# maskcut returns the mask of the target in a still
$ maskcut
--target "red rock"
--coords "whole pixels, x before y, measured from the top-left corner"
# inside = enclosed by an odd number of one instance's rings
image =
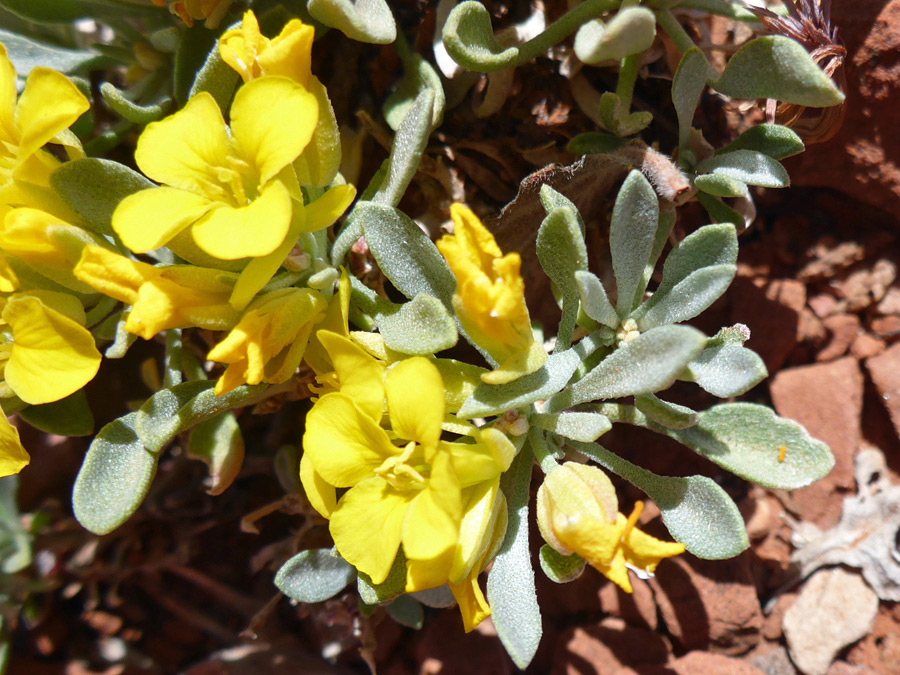
[[[871,322],[869,326],[871,332],[888,341],[893,341],[900,338],[900,316],[892,314],[887,316],[875,318]]]
[[[768,675],[798,675],[798,672],[791,662],[786,649],[782,646],[778,646],[773,649],[769,646],[768,651],[762,651],[765,647],[760,647],[760,652],[748,657],[749,662],[759,668]]]
[[[876,312],[881,315],[900,314],[900,287],[893,286],[888,289],[883,297],[876,307]]]
[[[791,605],[796,601],[797,592],[781,594],[772,608],[770,613],[765,617],[765,621],[763,629],[763,635],[767,640],[776,641],[780,639],[783,633],[782,623],[784,614]]]
[[[599,592],[599,598],[602,610],[613,616],[621,618],[632,626],[656,630],[658,621],[656,604],[652,592],[648,583],[632,575],[631,580],[633,590],[632,594],[625,593],[621,588],[611,582],[604,585]]]
[[[845,78],[847,85],[846,115],[843,126],[836,136],[828,142],[807,146],[807,151],[787,161],[786,165],[795,185],[829,187],[849,194],[874,206],[893,212],[900,198],[900,136],[896,132],[896,112],[900,104],[900,66],[895,57],[900,44],[900,0],[832,0],[832,24],[839,27],[840,36],[848,51],[845,63]]]
[[[896,344],[879,355],[869,359],[864,363],[880,395],[881,400],[888,412],[892,422],[899,435],[900,433],[900,344]]]
[[[860,329],[860,319],[854,314],[837,314],[823,319],[823,324],[830,334],[830,339],[828,343],[816,356],[816,361],[827,361],[835,359],[845,354],[856,337]]]
[[[643,666],[664,666],[668,660],[670,649],[666,639],[654,632],[628,626],[622,619],[606,618],[599,625],[573,628],[563,633],[558,640],[554,658],[553,675],[581,675],[610,673],[624,667],[639,669]]]
[[[468,634],[464,633],[461,619],[457,611],[445,611],[433,620],[427,622],[419,640],[415,642],[414,653],[415,659],[419,666],[418,675],[469,675],[472,671],[472,664],[477,662],[479,671],[489,675],[512,675],[515,668],[497,637],[486,636],[475,630]]]
[[[872,630],[848,651],[845,658],[850,664],[864,667],[876,672],[893,675],[900,672],[900,625],[897,620],[892,614],[889,605],[883,603],[880,608]]]
[[[716,652],[734,655],[745,653],[759,642],[763,619],[749,564],[749,557],[746,553],[729,560],[705,561],[686,554],[666,561],[657,569],[657,575],[650,582],[664,622],[674,639],[685,649],[708,649]]]
[[[831,293],[820,293],[813,296],[808,299],[808,305],[821,320],[832,314],[837,304],[836,298]]]
[[[801,282],[789,279],[773,280],[763,287],[764,280],[737,276],[731,288],[732,322],[747,324],[751,330],[751,337],[746,345],[759,354],[770,372],[775,372],[782,366],[798,341],[799,314],[805,305],[806,295],[805,287]]]
[[[835,661],[830,667],[826,675],[879,675],[878,671],[873,670],[865,666],[857,665],[852,665],[843,661]]]
[[[811,342],[815,344],[823,343],[826,339],[828,334],[825,326],[812,310],[804,307],[799,314],[797,337],[800,342]]]
[[[857,336],[850,348],[851,353],[856,359],[863,360],[880,354],[885,350],[886,346],[884,341],[867,333],[863,333]]]
[[[693,651],[669,664],[670,669],[679,675],[710,675],[714,673],[718,675],[764,675],[760,669],[745,661],[723,655],[699,651]]]
[[[814,522],[822,527],[831,527],[837,523],[840,514],[839,501],[832,503],[832,491],[836,487],[850,490],[854,487],[853,460],[861,442],[860,420],[864,383],[857,361],[850,356],[836,361],[787,369],[777,373],[771,381],[770,391],[774,405],[779,415],[795,420],[804,426],[812,436],[828,444],[835,457],[835,467],[828,476],[809,487],[793,492],[792,497],[802,519]]]

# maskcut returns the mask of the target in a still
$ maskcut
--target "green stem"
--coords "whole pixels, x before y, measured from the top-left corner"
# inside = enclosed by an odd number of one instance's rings
[[[616,92],[622,104],[622,115],[625,116],[630,112],[634,88],[637,78],[640,62],[640,54],[634,54],[624,58],[620,62],[620,69]]]
[[[529,431],[529,444],[536,460],[545,475],[560,467],[552,451],[548,446],[544,435],[540,429],[536,427],[532,427]]]
[[[759,20],[755,14],[738,4],[724,1],[725,0],[683,0],[677,7],[680,9],[690,9],[702,11],[710,14],[714,14],[733,19],[748,22],[758,22]]]
[[[678,21],[668,9],[661,9],[656,11],[656,16],[659,26],[665,31],[682,53],[683,53],[696,45]]]

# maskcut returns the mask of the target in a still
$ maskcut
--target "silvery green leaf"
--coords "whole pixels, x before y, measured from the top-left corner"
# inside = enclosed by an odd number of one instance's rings
[[[180,107],[187,103],[198,71],[202,68],[213,48],[217,46],[217,35],[198,22],[181,32],[180,39],[175,55],[172,87],[175,99]]]
[[[502,486],[509,503],[509,518],[505,538],[489,572],[487,584],[487,598],[492,611],[493,622],[502,643],[515,664],[521,669],[526,668],[535,655],[542,633],[542,625],[540,611],[537,601],[528,538],[529,510],[528,506],[533,460],[532,452],[524,451],[519,453],[512,465],[502,478]]]
[[[83,527],[95,534],[102,535],[111,532],[127,520],[141,504],[156,473],[158,456],[145,448],[135,431],[136,413],[131,413],[104,426],[91,443],[73,487],[73,508],[75,517]]]
[[[666,432],[671,436],[720,466],[747,480],[768,488],[792,490],[807,486],[826,475],[834,465],[834,459],[827,445],[811,437],[805,429],[794,421],[779,417],[768,407],[749,403],[730,403],[718,405],[702,413],[699,424],[687,430]]]
[[[690,379],[706,391],[720,398],[727,398],[740,395],[747,392],[767,377],[768,372],[761,358],[753,351],[738,345],[723,345],[705,349],[694,361],[689,364],[687,369]]]
[[[700,419],[700,414],[690,408],[663,400],[652,394],[635,396],[634,404],[636,408],[654,422],[669,429],[684,429],[696,425]]]
[[[545,543],[540,549],[539,556],[541,567],[547,577],[555,583],[567,583],[578,578],[585,568],[585,560],[577,554],[564,556]]]
[[[780,160],[803,152],[805,148],[801,138],[792,130],[786,126],[774,124],[760,124],[747,130],[731,143],[717,150],[715,154],[721,154],[739,150],[751,150],[759,152],[775,160]]]
[[[383,0],[309,0],[306,8],[311,16],[325,25],[338,29],[348,37],[356,41],[375,44],[388,44],[395,41],[397,34],[395,20],[387,3]]]
[[[410,595],[416,600],[426,606],[440,609],[454,606],[458,603],[450,590],[448,585],[445,584],[441,586],[411,593]]]
[[[519,49],[515,47],[502,48],[496,40],[488,11],[479,1],[471,0],[459,4],[451,12],[444,27],[443,42],[448,54],[458,63],[468,69],[480,72],[491,72],[515,65],[519,56]]]
[[[435,94],[429,87],[421,90],[400,124],[392,145],[385,177],[372,200],[385,206],[397,206],[418,168],[432,128],[433,114],[435,103]]]
[[[615,473],[645,492],[658,505],[664,523],[675,540],[683,543],[689,552],[702,559],[724,559],[734,557],[749,547],[749,541],[741,514],[733,501],[722,488],[711,479],[703,476],[675,477],[659,476],[627,461],[596,444],[586,444],[574,442],[573,446],[605,468]]]
[[[111,217],[118,203],[125,197],[141,190],[156,186],[139,173],[115,161],[93,158],[84,158],[63,163],[51,174],[50,183],[53,188],[70,208],[83,218],[91,230],[98,234],[110,236],[114,233],[111,226]]]
[[[612,424],[606,416],[598,413],[586,412],[565,412],[557,414],[536,414],[531,416],[530,422],[534,425],[569,439],[585,442],[593,442],[612,428]]]
[[[388,312],[376,314],[375,319],[387,348],[406,354],[419,355],[429,355],[448,349],[456,344],[458,337],[455,321],[441,301],[427,294],[418,294],[409,302],[392,306]]]
[[[709,195],[701,191],[696,194],[696,199],[705,209],[715,223],[729,223],[738,228],[744,228],[744,219],[742,215],[720,200],[720,198]]]
[[[394,207],[372,202],[362,202],[355,209],[362,223],[363,234],[379,267],[391,282],[409,299],[423,293],[439,299],[448,309],[452,306],[452,297],[456,287],[455,278],[434,244],[426,234],[406,215]]]
[[[414,105],[419,92],[425,89],[431,90],[434,96],[431,127],[435,129],[441,125],[446,105],[446,98],[440,77],[432,65],[416,53],[405,47],[406,55],[402,57],[404,64],[404,75],[394,92],[385,101],[382,108],[385,120],[396,133],[410,109]]]
[[[363,572],[358,572],[358,590],[361,600],[368,605],[376,605],[384,603],[403,594],[405,590],[407,572],[406,559],[401,547],[399,550],[385,581],[376,585],[371,583],[371,578]]]
[[[298,602],[311,603],[321,602],[335,596],[351,582],[356,574],[356,570],[332,549],[314,549],[302,551],[284,563],[276,574],[274,582],[277,588],[288,597]]]
[[[584,63],[592,64],[607,60],[620,60],[633,54],[638,54],[646,50],[653,44],[656,34],[656,18],[652,11],[644,7],[628,7],[617,12],[613,18],[604,25],[598,18],[588,22],[581,26],[575,36],[574,49],[577,57]]]
[[[573,212],[583,238],[585,228],[584,223],[578,210],[574,203],[566,197],[554,189],[549,184],[545,184],[540,187],[539,197],[546,214],[548,214],[556,208],[567,207]]]
[[[774,188],[787,187],[790,181],[786,171],[777,161],[759,152],[751,150],[735,150],[730,152],[715,155],[697,164],[697,171],[701,173],[712,173],[722,175],[752,185]]]
[[[386,611],[397,623],[417,630],[421,629],[424,622],[424,611],[421,603],[410,595],[406,594],[398,597],[391,603],[386,606]]]
[[[624,105],[622,100],[616,93],[606,92],[601,95],[596,114],[599,118],[604,128],[617,136],[622,137],[633,135],[647,127],[653,120],[652,114],[646,111],[629,112],[628,108]]]
[[[644,290],[643,284],[644,272],[652,251],[659,218],[659,209],[657,196],[649,182],[638,170],[631,170],[617,196],[613,210],[610,228],[610,246],[613,268],[617,284],[617,313],[622,318],[626,317],[639,302]]]
[[[662,326],[642,334],[629,343],[620,346],[590,371],[587,375],[553,398],[549,403],[549,411],[558,411],[584,402],[605,400],[657,392],[670,386],[678,375],[702,350],[706,343],[706,338],[699,330],[685,326]]]
[[[815,63],[805,48],[796,41],[784,36],[775,35],[759,37],[743,45],[730,59],[721,77],[710,85],[716,90],[733,98],[747,99],[768,98],[809,107],[827,107],[842,103],[845,97],[835,85]]]
[[[702,191],[717,197],[722,197],[731,198],[747,196],[748,192],[747,184],[724,174],[717,173],[699,175],[695,177],[694,183],[697,188]]]
[[[341,266],[344,258],[354,245],[363,236],[360,214],[363,211],[357,211],[358,207],[363,204],[368,203],[368,201],[359,201],[347,218],[343,227],[332,244],[331,251],[331,263],[336,268]]]
[[[587,269],[588,262],[586,246],[576,210],[566,206],[562,206],[552,210],[543,221],[538,232],[536,242],[537,256],[544,271],[556,286],[562,297],[562,314],[557,335],[557,349],[567,349],[570,345],[578,313],[579,301],[579,292],[575,280],[575,273]]]
[[[672,97],[678,119],[679,131],[679,147],[687,148],[690,138],[691,125],[696,108],[703,92],[707,85],[707,80],[715,74],[703,53],[698,47],[692,47],[683,54],[674,76],[672,87]]]
[[[70,22],[90,15],[90,9],[78,0],[0,0],[1,7],[26,20],[41,23],[57,23]],[[0,42],[4,41],[0,37]]]
[[[491,385],[481,382],[459,410],[457,416],[463,419],[496,415],[548,398],[564,388],[580,363],[582,358],[574,348],[550,355],[543,367],[534,373],[519,378],[503,385]]]
[[[602,132],[585,132],[572,138],[567,145],[567,150],[571,153],[577,155],[604,154],[612,152],[624,145],[627,140]]]
[[[137,124],[145,124],[160,119],[168,110],[171,106],[171,99],[166,98],[158,103],[143,105],[139,105],[127,98],[125,94],[108,81],[100,85],[100,92],[107,106],[122,118]]]
[[[80,390],[62,399],[46,404],[29,406],[23,409],[19,414],[28,424],[44,432],[68,437],[87,436],[93,434],[94,420],[84,390]],[[7,407],[4,402],[4,413]]]
[[[619,317],[609,300],[603,284],[593,273],[586,271],[579,271],[574,274],[582,309],[586,315],[595,321],[614,329],[618,327],[620,322]]]
[[[697,315],[708,307],[728,288],[736,272],[737,239],[734,227],[729,224],[717,224],[702,227],[681,241],[669,254],[664,265],[662,279],[659,286],[652,296],[632,314],[640,331],[657,326],[684,321]]]
[[[0,28],[0,41],[6,48],[9,57],[19,77],[24,79],[35,67],[45,67],[68,74],[86,70],[96,67],[116,65],[115,62],[92,49],[71,49],[50,45]]]
[[[234,93],[240,78],[237,72],[226,62],[221,57],[218,41],[215,41],[208,53],[204,62],[197,72],[188,93],[188,99],[202,92],[207,92],[212,96],[222,111],[228,110]],[[238,28],[240,24],[236,23],[229,28]]]

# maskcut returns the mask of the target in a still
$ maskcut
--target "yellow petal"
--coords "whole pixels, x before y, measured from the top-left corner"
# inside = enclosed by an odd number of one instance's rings
[[[539,370],[544,364],[548,357],[542,345],[534,341],[526,351],[519,352],[502,362],[497,369],[483,373],[480,378],[485,382],[494,385],[505,384],[521,377]]]
[[[391,368],[385,380],[385,389],[392,429],[401,438],[414,441],[432,449],[437,445],[441,432],[441,426],[444,416],[444,403],[443,384],[438,369],[425,357],[414,357],[400,362]]]
[[[306,431],[303,438],[304,453],[308,453],[317,472],[329,483],[337,487],[349,487],[374,475],[375,469],[381,466],[385,459],[399,454],[400,450],[391,444],[386,432],[356,406],[350,398],[341,393],[330,393],[318,400],[308,414],[306,420]]]
[[[140,191],[124,198],[117,207],[112,218],[112,227],[129,249],[137,253],[146,253],[165,244],[182,230],[199,219],[215,204],[201,194],[170,187],[157,187]]]
[[[318,337],[318,333],[331,332],[346,337],[348,333],[348,325],[350,290],[349,276],[344,268],[342,269],[337,291],[330,301],[324,318],[318,325],[317,330],[311,335],[309,344],[304,358],[307,364],[318,375],[323,375],[334,370],[330,357]]]
[[[271,40],[268,45],[258,56],[258,63],[263,74],[282,76],[290,79],[304,86],[308,86],[311,75],[311,52],[315,29],[310,25],[303,24],[299,19],[293,19],[285,25],[280,34]]]
[[[245,83],[261,74],[257,61],[257,51],[269,41],[261,36],[257,19],[252,9],[244,13],[241,27],[229,29],[219,38],[219,52],[222,59],[238,73]]]
[[[21,443],[17,429],[11,425],[1,408],[0,411],[0,477],[16,474],[29,463],[30,458]]]
[[[384,374],[384,364],[372,357],[346,337],[327,331],[321,330],[316,333],[319,340],[326,350],[333,369],[337,373],[340,383],[340,391],[350,397],[363,412],[376,422],[380,422],[384,408],[385,400],[383,380]]]
[[[224,120],[216,102],[208,92],[202,92],[191,99],[183,109],[162,120],[150,123],[139,138],[135,152],[135,160],[139,167],[148,177],[157,182],[213,197],[209,192],[209,184],[218,184],[218,169],[228,168],[229,141]]]
[[[442,453],[437,455],[432,463],[432,471],[427,487],[419,492],[412,500],[403,523],[402,538],[404,551],[408,559],[421,560],[430,560],[438,557],[453,549],[457,542],[462,509],[460,489],[448,457]]]
[[[331,516],[330,529],[336,547],[341,556],[360,571],[369,575],[375,584],[382,583],[387,577],[399,549],[404,519],[409,503],[409,494],[397,491],[381,478],[373,477],[358,484],[344,494]]]
[[[485,619],[490,616],[491,611],[478,583],[476,574],[457,584],[450,583],[449,587],[459,606],[463,621],[465,633],[471,632]]]
[[[16,290],[19,286],[19,281],[17,276],[5,257],[0,250],[0,293],[10,293]]]
[[[148,279],[154,277],[156,273],[151,265],[135,261],[97,246],[86,246],[73,272],[76,278],[103,294],[131,305],[137,303],[139,287]]]
[[[35,67],[29,75],[15,112],[15,122],[21,134],[19,144],[19,157],[23,158],[33,154],[61,131],[72,125],[90,106],[89,102],[71,81],[59,72],[43,67]]]
[[[17,90],[16,85],[17,77],[14,67],[10,61],[5,46],[0,42],[0,139],[10,142],[17,138],[14,116],[17,98]],[[0,150],[0,156],[5,154]]]
[[[302,453],[300,464],[300,479],[311,506],[321,515],[327,519],[330,519],[337,503],[336,492],[335,488],[326,481],[316,472],[311,460],[306,453]]]
[[[495,479],[481,483],[464,492],[466,501],[460,526],[458,540],[451,569],[448,577],[451,582],[461,582],[473,573],[477,575],[481,570],[475,566],[480,563],[492,542],[498,519],[506,517],[505,499],[499,494],[499,474]]]
[[[291,223],[291,199],[287,189],[280,181],[272,181],[261,193],[259,197],[246,206],[235,208],[225,204],[217,205],[194,224],[191,231],[195,242],[204,251],[214,257],[229,260],[267,255],[284,242]]]
[[[439,448],[451,456],[454,469],[462,487],[468,487],[486,481],[492,480],[508,468],[515,453],[515,447],[503,433],[494,429],[477,430],[476,443],[450,442],[440,441]]]
[[[231,110],[231,127],[234,140],[243,157],[256,171],[260,177],[259,183],[263,185],[299,156],[310,141],[318,120],[318,106],[315,96],[300,85],[286,78],[274,76],[254,80],[241,87],[235,97]]]
[[[6,381],[20,399],[31,404],[41,404],[58,400],[78,390],[93,378],[99,368],[101,356],[89,331],[71,319],[47,307],[38,298],[21,295],[11,297],[2,313],[2,318],[10,325],[14,340],[10,357],[5,370]]]
[[[330,226],[343,214],[356,197],[356,188],[351,185],[338,185],[329,189],[318,199],[306,206],[306,218],[302,232],[315,232]]]

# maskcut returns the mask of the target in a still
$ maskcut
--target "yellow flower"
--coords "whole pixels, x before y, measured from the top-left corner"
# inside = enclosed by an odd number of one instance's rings
[[[211,30],[217,27],[227,11],[233,0],[175,0],[174,2],[169,0],[169,11],[180,18],[188,27],[192,27],[195,20],[205,20],[205,26]],[[166,0],[152,0],[153,4],[161,7],[167,5]]]
[[[311,289],[285,288],[268,293],[260,297],[249,306],[239,322],[224,339],[209,352],[207,359],[229,364],[214,390],[216,395],[222,395],[245,383],[255,385],[262,382],[279,383],[289,379],[300,364],[312,329],[324,316],[327,304],[320,294]]]
[[[311,72],[311,51],[314,34],[314,28],[294,18],[286,24],[279,35],[270,40],[261,34],[255,14],[250,10],[245,13],[240,27],[227,30],[219,40],[220,56],[247,82],[261,77],[275,75],[286,77],[309,89],[318,101],[319,117],[313,139],[293,165],[301,185],[323,188],[331,185],[340,167],[341,159],[341,139],[338,125],[325,87]],[[344,199],[352,186],[333,186]],[[355,188],[349,198],[348,205],[355,195]]]
[[[240,88],[231,107],[231,134],[214,99],[206,91],[192,98],[182,110],[165,119],[148,125],[138,141],[134,160],[149,178],[164,184],[129,195],[117,206],[111,224],[126,246],[139,254],[149,251],[168,243],[186,229],[198,248],[206,254],[222,261],[269,255],[285,242],[293,219],[292,195],[303,202],[290,165],[310,142],[318,117],[318,105],[314,95],[288,78],[272,76],[255,80]]]
[[[72,271],[86,245],[109,246],[103,239],[83,229],[74,226],[49,213],[35,208],[24,207],[10,210],[0,222],[0,250],[7,255],[14,256],[45,277],[73,291],[80,293],[91,293],[95,290],[76,279]]]
[[[4,344],[0,344],[0,370],[7,387],[24,402],[35,405],[57,401],[79,390],[96,375],[101,359],[91,334],[84,326],[85,320],[84,310],[78,299],[65,293],[41,290],[16,293],[4,300],[0,319],[3,325]]]
[[[36,67],[29,74],[20,98],[16,94],[16,72],[7,55],[6,48],[0,43],[0,204],[36,206],[58,213],[69,214],[68,210],[49,186],[49,176],[60,163],[53,155],[41,148],[51,142],[62,144],[75,155],[82,154],[78,140],[67,130],[90,106],[88,101],[68,78],[58,72],[42,67]]]
[[[373,387],[383,386],[391,428],[390,433],[380,426],[381,410],[375,420],[373,410],[364,410],[343,390],[327,394],[317,401],[307,416],[303,446],[316,472],[324,482],[338,488],[348,488],[330,514],[330,530],[339,554],[378,584],[384,581],[401,546],[410,564],[435,562],[454,552],[461,543],[460,528],[468,505],[466,489],[496,480],[510,465],[516,449],[503,434],[492,429],[475,430],[474,443],[448,442],[440,439],[444,417],[443,383],[438,369],[425,357],[413,357],[390,367],[381,386],[374,374],[369,377]],[[467,563],[474,557],[466,554]]]
[[[132,306],[124,328],[130,332],[147,339],[168,328],[196,326],[213,330],[228,330],[237,323],[240,315],[228,302],[236,276],[218,270],[185,265],[155,267],[151,265],[133,260],[96,246],[86,246],[74,271],[75,277],[97,291]]]
[[[0,478],[20,472],[30,462],[30,457],[22,445],[17,430],[8,420],[0,407]]]
[[[537,370],[545,363],[547,356],[541,345],[534,340],[524,296],[524,283],[520,274],[521,259],[517,253],[503,254],[493,237],[471,210],[460,204],[452,204],[450,213],[454,223],[454,235],[444,235],[436,244],[456,277],[457,287],[453,297],[453,306],[462,327],[478,345],[485,349],[499,365],[497,369],[483,375],[481,379],[490,384],[502,384]]]
[[[537,493],[537,519],[542,536],[550,546],[563,555],[576,553],[626,592],[633,592],[627,571],[628,567],[651,574],[661,560],[684,552],[684,544],[661,541],[637,529],[635,524],[642,510],[642,503],[638,502],[629,518],[618,512],[618,503],[613,486],[606,474],[596,467],[567,462],[548,474]]]

